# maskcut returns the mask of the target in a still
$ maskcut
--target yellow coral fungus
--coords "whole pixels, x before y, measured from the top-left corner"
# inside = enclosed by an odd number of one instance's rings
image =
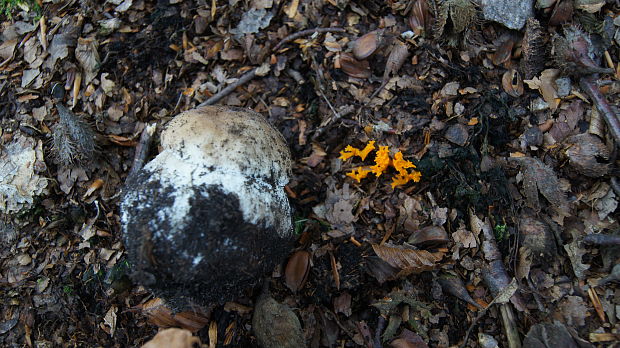
[[[417,168],[412,162],[404,159],[401,151],[394,154],[393,159],[390,158],[389,146],[380,146],[376,153],[373,166],[369,167],[358,167],[345,174],[358,182],[367,177],[371,172],[377,177],[381,176],[391,165],[398,173],[394,176],[391,184],[392,188],[406,184],[410,181],[419,182],[421,178],[421,172],[414,170],[410,173],[408,171],[409,168]],[[362,151],[349,145],[341,152],[340,159],[345,160],[358,155],[363,161],[371,151],[375,149],[375,141],[369,141]]]
[[[373,150],[375,150],[375,145],[374,147],[375,141],[369,141],[368,143],[362,151],[360,151],[358,156],[360,157],[362,161],[364,161],[368,154]]]
[[[375,165],[371,167],[371,171],[378,177],[387,169],[391,161],[389,157],[389,146],[380,146],[375,157]]]
[[[421,173],[418,171],[414,171],[411,173],[400,173],[394,176],[393,179],[391,186],[393,188],[403,185],[409,182],[410,181],[419,182],[421,178]]]
[[[359,152],[359,150],[350,145],[349,145],[342,151],[340,151],[340,155],[341,155],[339,158],[344,161],[356,155],[357,152]]]
[[[344,161],[352,157],[356,156],[360,157],[362,161],[364,161],[368,154],[375,149],[375,141],[369,141],[367,145],[366,145],[364,149],[360,150],[350,145],[349,145],[342,151],[340,153],[341,156],[339,158]]]
[[[394,155],[394,159],[392,161],[392,166],[400,173],[398,174],[405,175],[407,172],[406,168],[416,168],[416,167],[412,162],[403,159],[403,153],[399,151]]]
[[[363,179],[367,177],[367,176],[371,171],[367,169],[364,167],[358,167],[350,172],[346,173],[346,175],[354,179],[359,183]]]

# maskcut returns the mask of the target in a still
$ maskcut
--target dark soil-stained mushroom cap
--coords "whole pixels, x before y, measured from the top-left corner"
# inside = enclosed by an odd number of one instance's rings
[[[194,303],[203,305],[230,300],[252,285],[287,256],[293,238],[290,207],[283,188],[289,179],[291,161],[289,151],[281,135],[258,114],[245,109],[209,106],[184,112],[171,121],[161,135],[162,152],[151,161],[134,177],[128,180],[121,204],[122,232],[129,259],[134,269],[134,280],[161,296],[173,307],[180,310]]]

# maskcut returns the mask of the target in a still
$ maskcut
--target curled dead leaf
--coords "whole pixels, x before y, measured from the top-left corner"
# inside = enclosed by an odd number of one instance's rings
[[[304,286],[307,279],[309,273],[310,265],[311,254],[306,251],[301,250],[294,253],[289,260],[286,266],[285,271],[285,282],[287,286],[291,291],[295,292],[299,290]]]
[[[492,61],[494,65],[499,66],[506,62],[510,60],[515,42],[514,37],[509,36],[498,46],[495,52],[492,56]]]
[[[399,40],[394,40],[390,53],[386,62],[386,65],[383,77],[383,80],[386,81],[391,76],[397,73],[404,63],[408,57],[410,53],[407,44]]]
[[[589,177],[599,177],[608,174],[609,170],[609,164],[603,162],[608,160],[610,155],[610,151],[598,137],[592,134],[584,133],[567,138],[565,142],[565,154],[569,160],[570,165],[579,173]]]
[[[371,76],[371,73],[368,61],[364,60],[361,61],[356,59],[351,54],[347,53],[342,53],[339,60],[340,66],[343,71],[348,75],[355,78],[365,79]]]
[[[449,236],[443,227],[439,226],[427,226],[413,233],[408,239],[408,243],[424,249],[437,248],[444,246],[450,242]]]
[[[372,244],[373,249],[379,258],[380,258],[391,266],[400,270],[396,275],[396,278],[403,277],[411,274],[415,274],[434,269],[436,267],[436,263],[442,259],[444,254],[441,252],[436,252],[432,253],[425,250],[417,250],[409,248],[405,246],[399,246],[386,244],[380,245],[376,244]]]
[[[502,80],[502,84],[504,91],[508,94],[513,97],[518,97],[522,95],[524,91],[523,81],[518,71],[514,69],[510,69],[512,70],[506,71],[503,75]]]
[[[412,13],[408,20],[408,23],[412,31],[417,35],[422,35],[426,29],[429,25],[431,20],[428,5],[426,0],[417,0],[412,9]]]
[[[191,335],[193,334],[189,331],[184,329],[172,328],[168,328],[157,333],[152,339],[142,346],[142,348],[192,348],[196,344],[200,345],[201,343],[199,338]]]
[[[355,58],[359,60],[363,60],[367,58],[373,54],[379,47],[382,36],[381,32],[377,31],[373,31],[366,34],[355,40],[352,51]]]
[[[205,313],[199,310],[195,311],[187,311],[174,314],[161,298],[155,298],[135,307],[138,309],[145,315],[150,323],[161,328],[180,327],[194,333],[203,328],[208,322],[208,314]]]

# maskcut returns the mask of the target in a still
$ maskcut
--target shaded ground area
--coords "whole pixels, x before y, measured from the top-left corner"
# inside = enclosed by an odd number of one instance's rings
[[[335,0],[170,1],[118,0],[106,2],[74,1],[43,1],[40,10],[15,8],[11,19],[3,17],[0,50],[0,208],[4,217],[0,223],[0,340],[3,346],[140,346],[156,335],[159,326],[181,325],[212,347],[257,347],[252,315],[262,289],[251,289],[234,301],[175,319],[147,290],[129,280],[131,270],[120,238],[119,198],[141,133],[148,122],[162,126],[175,115],[209,99],[253,69],[257,76],[224,97],[218,104],[254,109],[282,132],[296,160],[287,193],[294,210],[297,242],[288,259],[265,278],[273,298],[295,312],[308,347],[493,347],[493,339],[504,347],[555,341],[561,346],[615,346],[620,338],[618,189],[617,168],[619,78],[620,5],[614,1],[535,1],[534,15],[520,30],[484,19],[483,8],[467,0],[361,1]],[[304,29],[333,28],[291,37]]]

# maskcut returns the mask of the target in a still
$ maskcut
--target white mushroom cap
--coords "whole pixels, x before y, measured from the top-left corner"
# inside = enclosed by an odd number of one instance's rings
[[[169,122],[161,136],[162,152],[142,168],[135,177],[128,180],[121,204],[121,218],[124,242],[135,271],[135,279],[161,296],[170,299],[187,298],[203,301],[221,300],[251,283],[270,270],[288,254],[293,237],[291,211],[284,188],[288,182],[291,169],[291,156],[283,137],[261,115],[247,109],[208,106],[181,113]]]
[[[275,129],[259,114],[247,109],[212,106],[207,106],[190,110],[177,115],[166,127],[161,136],[161,145],[165,151],[170,151],[182,159],[190,159],[195,162],[199,161],[205,166],[215,166],[222,172],[243,173],[247,176],[268,178],[278,185],[282,186],[289,182],[291,166],[291,159],[289,150],[281,134]]]

